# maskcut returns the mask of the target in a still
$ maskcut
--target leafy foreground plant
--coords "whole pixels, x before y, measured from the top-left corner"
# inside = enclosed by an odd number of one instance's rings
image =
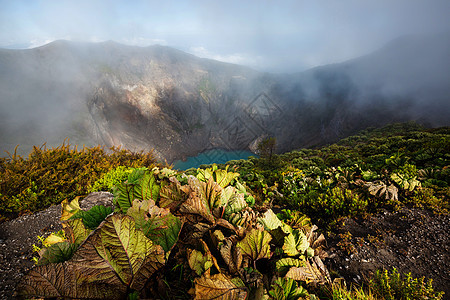
[[[201,299],[293,299],[309,297],[308,288],[311,292],[316,286],[331,285],[330,275],[322,262],[324,237],[314,231],[318,228],[307,221],[284,223],[271,210],[259,211],[253,210],[245,200],[249,195],[238,179],[239,174],[214,168],[198,171],[197,176],[177,174],[170,170],[152,169],[137,169],[128,175],[128,180],[116,189],[114,212],[106,216],[103,208],[95,207],[85,213],[80,210],[76,199],[70,203],[64,202],[62,217],[66,240],[45,248],[37,265],[22,280],[17,287],[18,295],[25,298],[38,297],[94,298],[99,299],[119,299],[137,293],[144,297],[168,298],[170,286],[164,289],[164,278],[174,265],[181,266],[179,280],[184,282],[189,294],[185,296]],[[91,231],[92,224],[100,224]],[[56,261],[47,258],[57,256]],[[49,251],[53,246],[55,251]]]

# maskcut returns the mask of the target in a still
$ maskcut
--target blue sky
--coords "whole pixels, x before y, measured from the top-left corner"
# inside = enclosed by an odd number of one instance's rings
[[[82,0],[0,0],[0,47],[26,48],[39,46],[54,40],[63,39],[99,42],[109,40],[132,45],[144,46],[159,44],[170,46],[196,55],[249,66],[259,70],[278,72],[294,72],[321,65],[343,61],[372,52],[398,36],[416,34],[450,31],[450,0],[288,0],[284,1],[266,0],[217,1],[211,0],[184,1]]]

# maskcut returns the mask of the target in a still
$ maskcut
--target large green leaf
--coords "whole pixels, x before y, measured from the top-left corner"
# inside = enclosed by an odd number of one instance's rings
[[[56,243],[49,246],[43,249],[44,251],[38,261],[37,265],[46,265],[50,263],[57,263],[66,261],[70,259],[73,255],[75,251],[78,247],[78,245],[69,243],[68,241],[63,241],[65,242]]]
[[[211,267],[213,266],[213,261],[211,257],[205,254],[205,255],[200,251],[193,249],[187,249],[187,255],[188,261],[190,268],[196,272],[199,276],[202,274]]]
[[[162,249],[159,245],[154,245],[140,230],[136,229],[134,220],[130,216],[112,215],[86,240],[75,254],[72,261],[75,264],[80,264],[86,275],[89,282],[95,282],[100,278],[108,279],[112,277],[119,277],[124,285],[128,286],[136,290],[140,290],[146,282],[141,280],[149,277],[164,264],[164,253]]]
[[[70,220],[65,224],[67,224],[64,228],[65,235],[69,240],[70,242],[74,244],[79,245],[86,239],[92,230],[86,228],[83,223],[82,219],[73,219],[75,220]]]
[[[401,173],[393,173],[390,177],[392,181],[393,181],[398,184],[401,188],[407,190],[412,191],[417,187],[421,186],[421,182],[417,180],[417,176],[412,177]]]
[[[153,172],[149,171],[146,171],[140,182],[140,184],[135,186],[135,199],[148,200],[153,199],[151,200],[157,201],[158,197],[159,197],[160,187],[156,180],[156,179]]]
[[[224,216],[224,218],[228,220],[228,219],[233,213],[237,213],[241,211],[243,209],[248,206],[244,198],[244,194],[238,193],[234,188],[232,189],[228,189],[231,187],[227,187],[224,191],[228,190],[226,191],[227,195],[222,197],[228,197],[228,192],[229,194],[229,198],[227,199],[227,203],[225,207]],[[224,194],[224,192],[221,193]]]
[[[248,256],[254,261],[264,258],[270,258],[271,255],[270,250],[270,246],[269,244],[272,238],[268,232],[256,229],[254,229],[249,233],[248,233],[242,241],[238,242],[237,247],[241,248],[242,254]]]
[[[224,170],[218,169],[216,165],[215,164],[212,168],[204,169],[199,169],[198,172],[197,178],[202,181],[206,182],[211,179],[212,179],[223,188],[224,188],[229,185],[231,181],[238,177],[239,177],[239,173],[232,172],[228,172],[228,165]]]
[[[127,214],[135,220],[136,227],[140,229],[144,232],[145,236],[163,248],[167,256],[178,240],[178,237],[182,227],[182,223],[179,218],[172,215],[168,209],[160,208],[157,206],[153,200],[142,200],[144,201],[134,200],[132,207],[128,209]]]
[[[81,210],[77,212],[68,219],[71,220],[81,218],[83,223],[85,227],[92,230],[98,227],[101,222],[110,214],[112,213],[112,209],[110,207],[106,207],[102,205],[95,205],[97,206],[93,206],[90,210],[86,211]]]
[[[180,212],[193,214],[197,214],[203,217],[212,224],[215,220],[213,213],[212,208],[217,207],[218,203],[220,203],[220,197],[221,189],[211,178],[207,183],[199,181],[196,177],[192,176],[188,176],[189,192],[189,196],[187,200],[182,204],[180,208]]]
[[[146,168],[140,168],[135,170],[128,175],[128,179],[123,183],[115,188],[114,192],[115,198],[114,197],[115,211],[117,212],[122,211],[120,212],[126,213],[128,209],[132,206],[132,204],[135,199],[142,200],[147,200],[152,199],[155,201],[158,199],[160,188],[156,181],[154,174]]]
[[[289,234],[285,237],[284,242],[283,249],[286,254],[290,256],[294,256],[303,255],[308,248],[309,247],[309,243],[306,236],[302,231],[298,230],[294,230]]]
[[[276,263],[276,269],[278,273],[282,276],[285,276],[291,267],[299,267],[306,266],[305,261],[305,260],[290,258],[281,258],[283,259],[279,259]]]
[[[292,232],[292,228],[288,225],[282,222],[277,216],[271,209],[268,209],[264,214],[263,216],[258,218],[258,222],[264,226],[264,229],[269,231],[272,230],[276,229],[279,227],[286,233],[290,233]]]
[[[213,299],[222,299],[233,300],[246,299],[247,295],[247,290],[244,284],[240,278],[231,278],[221,273],[210,276],[208,271],[201,277],[195,279],[195,299],[200,299],[204,300]]]
[[[140,290],[144,287],[146,280],[164,264],[164,253],[161,246],[153,244],[140,230],[136,229],[133,218],[121,215],[111,215],[85,240],[74,254],[71,260],[66,262],[35,267],[23,278],[18,287],[19,294],[26,297],[58,297],[81,298],[116,299],[123,298],[129,289]]]
[[[290,278],[277,278],[273,284],[272,283],[272,288],[269,292],[269,294],[273,300],[296,300],[300,298],[308,295],[307,290],[302,287],[297,285],[297,282]]]

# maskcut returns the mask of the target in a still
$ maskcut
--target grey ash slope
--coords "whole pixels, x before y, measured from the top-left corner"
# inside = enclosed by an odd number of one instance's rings
[[[433,126],[449,125],[450,103],[450,33],[432,36],[410,37],[396,40],[370,55],[339,64],[325,66],[294,74],[275,74],[261,73],[245,67],[199,58],[169,47],[153,46],[144,48],[127,46],[111,42],[94,44],[57,41],[42,47],[28,50],[0,50],[0,150],[11,150],[19,143],[23,152],[27,152],[33,144],[57,145],[68,137],[72,144],[122,146],[134,150],[148,150],[154,148],[159,157],[170,161],[211,148],[250,149],[264,136],[276,136],[278,152],[332,142],[368,126],[376,126],[396,121],[417,120]]]

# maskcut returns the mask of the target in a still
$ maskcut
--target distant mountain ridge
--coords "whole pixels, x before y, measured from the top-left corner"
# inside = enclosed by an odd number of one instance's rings
[[[0,49],[0,149],[12,151],[17,144],[27,153],[32,145],[39,145],[45,142],[50,146],[60,144],[66,137],[73,144],[120,146],[134,150],[154,149],[157,156],[170,162],[208,149],[219,148],[234,150],[254,149],[259,141],[268,136],[276,136],[278,152],[329,143],[369,126],[380,126],[390,122],[414,120],[433,126],[450,125],[450,33],[433,36],[404,38],[393,42],[373,53],[344,63],[324,66],[294,74],[274,74],[258,72],[246,67],[200,58],[169,47],[161,46],[139,47],[121,45],[111,41],[96,44],[58,41],[37,48],[25,50]]]

